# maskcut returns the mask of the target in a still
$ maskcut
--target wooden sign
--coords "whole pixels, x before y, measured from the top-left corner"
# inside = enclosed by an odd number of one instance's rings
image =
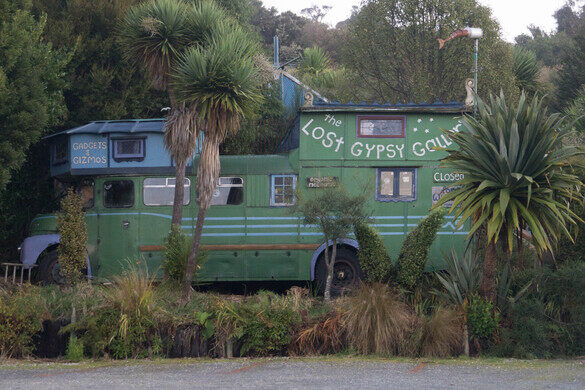
[[[324,176],[326,177],[308,177],[307,180],[307,187],[310,188],[321,188],[336,187],[338,184],[338,177],[328,176]]]

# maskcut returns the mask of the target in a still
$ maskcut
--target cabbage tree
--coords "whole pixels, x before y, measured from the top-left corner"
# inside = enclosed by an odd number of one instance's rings
[[[570,236],[567,225],[574,224],[578,217],[568,206],[572,200],[583,200],[578,188],[583,184],[573,172],[571,161],[583,151],[562,142],[570,132],[571,126],[561,114],[550,114],[540,98],[536,97],[529,101],[523,93],[517,105],[509,105],[502,93],[499,97],[491,96],[487,103],[478,98],[478,113],[476,117],[464,116],[462,121],[468,131],[449,134],[457,148],[446,150],[450,153],[444,160],[444,165],[465,174],[465,178],[456,185],[460,186],[443,197],[434,207],[439,207],[446,202],[453,201],[451,211],[461,227],[466,221],[471,220],[470,236],[485,226],[487,245],[483,267],[483,276],[480,292],[493,301],[495,294],[494,274],[496,263],[496,244],[501,243],[505,250],[511,252],[515,240],[525,228],[531,230],[533,245],[540,254],[550,250],[562,235]]]
[[[181,57],[174,74],[173,85],[179,101],[191,109],[195,119],[200,123],[204,138],[201,154],[199,160],[196,179],[197,199],[199,206],[192,249],[188,261],[184,283],[184,298],[188,298],[191,288],[191,283],[198,253],[204,220],[217,184],[220,171],[219,146],[228,136],[238,132],[242,118],[253,113],[254,107],[262,99],[258,89],[254,59],[258,47],[246,32],[229,21],[224,21],[220,26],[208,45],[192,47]]]

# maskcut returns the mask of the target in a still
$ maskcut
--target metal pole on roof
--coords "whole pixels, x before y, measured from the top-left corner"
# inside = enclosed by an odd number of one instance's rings
[[[477,114],[477,109],[478,87],[478,60],[479,42],[479,38],[475,38],[474,57],[474,66],[473,70],[474,76],[474,115]]]
[[[478,83],[478,59],[479,43],[479,39],[483,37],[483,30],[480,28],[469,27],[465,27],[464,29],[453,32],[450,36],[445,39],[438,39],[439,45],[439,50],[443,48],[444,44],[449,41],[456,38],[465,37],[475,40],[474,45],[474,66],[472,70],[474,77],[474,84],[473,88],[474,96],[474,115],[477,111]]]

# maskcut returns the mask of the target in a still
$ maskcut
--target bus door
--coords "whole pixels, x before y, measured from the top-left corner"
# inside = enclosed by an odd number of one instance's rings
[[[228,177],[220,177],[212,199],[211,205],[208,210],[203,228],[201,243],[207,247],[208,259],[198,273],[200,279],[204,281],[216,281],[243,280],[244,274],[244,254],[245,218],[244,195],[244,178],[240,176],[232,176]],[[194,221],[192,226],[195,227],[197,212],[193,210]]]
[[[108,278],[119,274],[128,267],[129,262],[139,262],[138,240],[139,228],[139,214],[136,209],[136,182],[130,178],[120,179],[110,179],[106,178],[97,183],[96,190],[101,200],[98,210],[98,244],[99,268],[97,273],[99,277]]]

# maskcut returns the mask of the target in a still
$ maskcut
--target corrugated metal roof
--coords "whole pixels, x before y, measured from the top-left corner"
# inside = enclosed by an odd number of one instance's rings
[[[347,103],[341,103],[337,101],[326,103],[316,101],[313,106],[300,108],[301,111],[367,111],[371,112],[380,111],[397,111],[406,112],[410,111],[421,112],[464,112],[469,110],[473,107],[466,106],[464,103],[453,101],[446,103],[438,101],[431,103],[422,102],[418,103],[410,102],[406,104],[399,103],[395,104],[387,103],[377,103],[379,102],[368,103],[364,101],[360,103],[349,102]]]
[[[91,122],[87,124],[67,130],[45,137],[45,139],[61,135],[80,134],[96,134],[119,133],[162,133],[166,119],[162,118],[156,118],[154,119],[138,119],[98,121]]]

